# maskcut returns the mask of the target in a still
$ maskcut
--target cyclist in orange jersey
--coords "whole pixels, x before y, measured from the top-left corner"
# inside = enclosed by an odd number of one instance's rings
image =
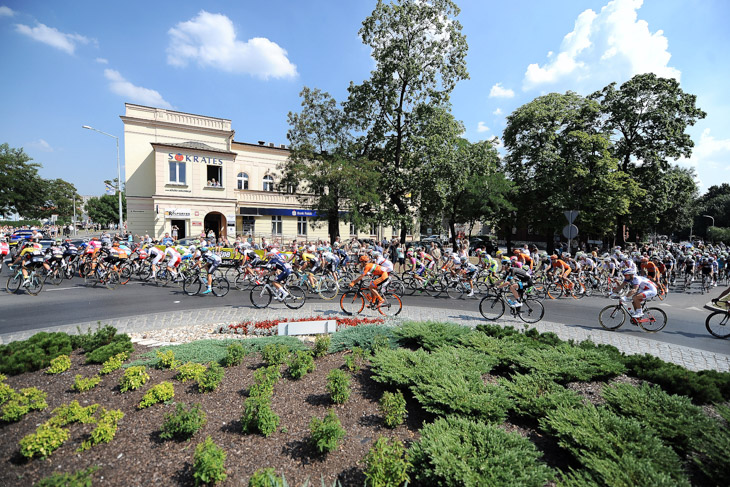
[[[356,278],[350,283],[350,287],[352,287],[358,282],[371,274],[379,277],[371,282],[368,288],[372,296],[377,298],[379,303],[384,301],[384,300],[376,288],[380,285],[386,285],[389,276],[387,271],[382,267],[370,261],[369,255],[362,255],[359,259],[360,264],[363,266],[363,271],[362,275]]]

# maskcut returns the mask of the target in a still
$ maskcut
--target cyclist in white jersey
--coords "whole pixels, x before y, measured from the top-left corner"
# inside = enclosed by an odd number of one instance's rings
[[[148,252],[150,258],[152,259],[152,263],[151,267],[152,269],[152,273],[151,277],[153,280],[156,276],[157,268],[157,264],[165,257],[165,253],[155,245],[151,245]]]
[[[625,287],[629,287],[630,289],[626,296],[620,299],[628,301],[631,297],[634,311],[630,313],[632,317],[637,318],[643,316],[643,312],[641,308],[641,304],[644,300],[653,298],[657,294],[657,290],[654,284],[647,278],[636,275],[636,271],[632,269],[627,269],[623,271],[624,281],[616,292],[618,293]]]
[[[180,253],[168,242],[166,245],[166,249],[164,255],[167,259],[167,270],[171,272],[174,277],[178,276],[177,275],[177,268],[181,261],[182,257]]]

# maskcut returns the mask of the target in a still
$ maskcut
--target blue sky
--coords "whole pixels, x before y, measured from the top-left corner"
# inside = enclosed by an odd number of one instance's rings
[[[123,164],[123,126],[120,118],[126,101],[233,120],[236,141],[286,143],[287,112],[299,110],[302,86],[317,87],[343,101],[349,81],[360,82],[368,77],[374,63],[356,33],[376,4],[375,0],[283,0],[222,2],[165,1],[139,2],[0,0],[0,60],[4,72],[0,79],[0,141],[21,148],[43,166],[41,173],[46,178],[61,177],[75,184],[81,194],[104,194],[103,180],[117,176],[114,139],[80,128],[85,124],[120,137]],[[453,114],[465,123],[466,137],[473,141],[501,136],[507,114],[541,94],[571,90],[586,95],[614,81],[621,83],[638,73],[651,72],[680,79],[683,90],[698,95],[698,104],[709,115],[689,131],[696,145],[693,157],[678,163],[696,168],[701,189],[730,180],[730,94],[728,89],[730,40],[730,2],[723,0],[504,1],[460,0],[460,20],[469,45],[468,64],[470,79],[459,83],[452,96]]]

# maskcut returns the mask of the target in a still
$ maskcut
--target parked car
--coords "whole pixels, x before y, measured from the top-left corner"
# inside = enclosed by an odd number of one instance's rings
[[[481,248],[487,251],[490,255],[494,255],[497,249],[496,243],[487,237],[480,236],[470,237],[469,252],[470,255],[474,255],[474,249]]]

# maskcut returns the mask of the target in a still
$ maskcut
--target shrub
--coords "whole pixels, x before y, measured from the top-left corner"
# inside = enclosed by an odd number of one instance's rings
[[[160,437],[165,440],[172,439],[181,439],[188,440],[201,428],[207,423],[207,416],[205,412],[200,409],[200,404],[193,404],[190,408],[186,408],[185,404],[177,402],[175,411],[171,413],[166,414],[161,430]]]
[[[579,394],[556,383],[550,378],[537,373],[526,375],[516,373],[509,379],[499,379],[501,386],[505,388],[509,396],[514,402],[513,408],[516,413],[524,417],[538,419],[546,415],[548,411],[555,409],[561,406],[567,407],[580,405],[582,400]]]
[[[689,485],[678,456],[671,448],[663,444],[653,431],[634,419],[617,415],[608,409],[587,405],[579,408],[559,408],[551,411],[539,422],[542,429],[557,439],[560,445],[572,455],[583,467],[591,481],[599,485],[623,486],[638,485]]]
[[[128,359],[129,354],[127,352],[123,352],[113,356],[108,359],[103,363],[102,368],[99,373],[101,375],[105,375],[110,373],[121,368],[124,361]]]
[[[727,453],[730,449],[730,430],[727,425],[730,421],[730,407],[717,405],[716,410],[726,423],[722,426],[718,420],[712,426],[700,431],[698,436],[692,439],[692,452],[690,456],[692,462],[706,478],[702,485],[727,485]]]
[[[206,366],[202,364],[192,362],[188,362],[177,367],[177,372],[176,379],[184,383],[190,380],[194,381],[198,381],[199,379],[206,370]]]
[[[105,362],[110,358],[121,353],[131,353],[134,349],[129,336],[125,334],[120,335],[116,335],[109,344],[100,347],[86,354],[86,363],[94,363],[101,364]]]
[[[359,366],[356,362],[354,356],[351,354],[349,354],[344,356],[344,364],[348,371],[353,372],[357,372],[355,371],[359,370]]]
[[[90,433],[90,438],[84,441],[77,451],[84,451],[100,443],[107,443],[112,441],[116,433],[118,425],[118,421],[124,417],[124,413],[120,410],[107,410],[101,407],[101,412],[97,423],[97,427]]]
[[[265,346],[261,353],[262,353],[262,358],[267,365],[281,365],[285,363],[291,351],[288,346],[281,344],[270,344]]]
[[[347,373],[339,369],[333,369],[327,376],[326,390],[330,395],[332,402],[336,404],[344,404],[349,398],[351,391],[350,377]]]
[[[411,480],[407,472],[412,466],[402,442],[396,438],[391,441],[384,437],[380,436],[369,451],[364,460],[365,465],[364,472],[366,479],[366,484],[371,487],[398,487]]]
[[[316,335],[315,342],[313,352],[314,357],[321,357],[325,356],[328,352],[331,342],[331,337],[327,334],[322,335]]]
[[[175,359],[174,350],[168,349],[164,351],[158,350],[156,352],[156,356],[158,360],[157,367],[162,369],[166,369],[177,368],[178,364]]]
[[[498,427],[464,418],[451,417],[437,419],[434,423],[425,425],[421,430],[421,438],[412,444],[409,453],[416,479],[423,485],[460,486],[511,486],[516,485],[541,487],[554,478],[554,472],[538,460],[541,454],[529,440],[516,434],[506,432]]]
[[[393,335],[400,345],[413,349],[422,348],[429,351],[432,351],[445,346],[454,346],[460,344],[463,337],[472,333],[471,329],[461,325],[451,323],[435,322],[407,322],[401,326],[393,329]]]
[[[174,396],[174,388],[172,383],[165,381],[152,387],[145,393],[142,400],[138,406],[139,410],[161,402],[165,402],[171,400]]]
[[[476,326],[475,330],[484,334],[490,337],[499,339],[510,336],[520,335],[522,333],[512,326],[507,326],[503,327],[498,325],[490,324],[481,324]]]
[[[48,457],[51,453],[57,449],[68,439],[69,435],[68,431],[63,428],[46,424],[42,424],[37,428],[35,433],[26,436],[20,440],[21,454],[27,458],[39,457],[44,458]]]
[[[310,431],[311,435],[310,442],[313,447],[320,453],[327,453],[335,450],[338,446],[340,442],[345,436],[346,432],[341,426],[340,420],[331,408],[322,421],[316,417],[312,418],[310,424]]]
[[[0,405],[4,404],[7,401],[15,394],[15,390],[11,387],[3,382],[0,382]]]
[[[34,485],[34,487],[92,487],[92,475],[100,468],[97,466],[93,466],[86,469],[78,471],[74,473],[55,473],[50,476],[43,479]]]
[[[522,354],[514,356],[512,360],[520,370],[535,372],[550,378],[560,383],[566,383],[576,381],[587,381],[611,378],[624,372],[625,368],[622,362],[618,361],[612,356],[599,349],[585,349],[566,344],[560,346],[543,349],[525,349]]]
[[[50,361],[50,367],[46,371],[47,374],[56,374],[64,372],[71,367],[71,361],[69,355],[60,355]]]
[[[288,372],[292,379],[298,380],[308,373],[314,371],[315,369],[314,359],[312,353],[308,351],[296,351],[294,354],[289,364]]]
[[[212,441],[211,437],[207,437],[205,441],[196,446],[193,463],[193,474],[195,485],[206,484],[215,484],[226,479],[225,466],[226,454],[224,450],[218,446]]]
[[[74,384],[72,385],[71,389],[78,392],[84,392],[92,389],[100,383],[101,379],[99,376],[95,376],[87,378],[77,374],[75,378]]]
[[[83,407],[75,400],[68,404],[65,404],[54,409],[52,413],[53,415],[47,423],[50,426],[62,427],[72,423],[90,424],[96,422],[94,415],[99,407],[98,403]]]
[[[259,432],[267,438],[276,431],[280,420],[279,416],[271,410],[270,402],[268,397],[252,396],[246,399],[244,403],[244,411],[241,420],[243,433],[250,433]]]
[[[85,354],[87,354],[103,346],[110,344],[116,335],[117,329],[109,325],[102,326],[99,322],[96,330],[93,334],[90,326],[85,333],[81,332],[80,328],[77,326],[78,335],[71,335],[71,341],[74,349],[81,348]]]
[[[220,384],[224,376],[225,370],[222,366],[215,362],[212,362],[202,374],[198,377],[198,390],[202,393],[215,391]]]
[[[6,422],[12,422],[20,420],[24,416],[33,410],[42,410],[48,407],[46,400],[47,394],[44,392],[34,387],[21,389],[19,392],[13,394],[7,402],[2,407],[1,411],[2,415],[0,419]]]
[[[255,383],[249,387],[248,392],[249,397],[255,397],[270,398],[273,393],[273,387],[281,379],[281,373],[278,366],[273,365],[266,367],[261,367],[254,372],[254,377]]]
[[[373,350],[373,346],[376,339],[380,340],[381,346],[383,342],[381,337],[385,338],[389,348],[395,348],[395,340],[393,336],[394,327],[383,325],[359,325],[354,327],[348,327],[333,334],[331,338],[330,352],[334,353],[346,350],[351,350],[355,347],[361,347],[366,350]]]
[[[387,427],[394,428],[398,426],[404,422],[407,415],[406,402],[402,392],[399,390],[394,393],[385,391],[379,402],[379,408],[384,417],[384,422]]]
[[[54,333],[40,332],[25,340],[12,342],[6,345],[0,345],[0,373],[13,375],[40,370],[49,366],[51,360],[61,355],[69,355],[72,351],[71,338],[65,333],[60,332]]]
[[[120,391],[125,392],[129,390],[136,390],[146,383],[150,377],[146,372],[146,368],[142,365],[137,367],[131,367],[126,370],[120,382]]]
[[[249,480],[248,487],[284,487],[284,483],[282,479],[276,475],[274,468],[264,468],[256,471]]]
[[[230,367],[240,365],[247,354],[243,346],[239,343],[231,343],[227,348],[226,352],[226,356],[223,363],[226,367]]]

